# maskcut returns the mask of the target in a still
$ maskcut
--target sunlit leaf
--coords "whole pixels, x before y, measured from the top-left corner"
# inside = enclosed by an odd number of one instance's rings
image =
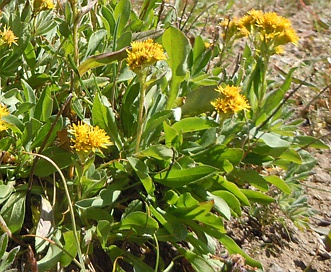
[[[170,91],[167,105],[167,109],[171,109],[174,105],[175,100],[178,96],[180,83],[184,80],[187,71],[186,62],[187,56],[190,49],[190,45],[186,37],[180,30],[176,28],[171,26],[165,30],[162,36],[162,43],[167,53],[168,58],[167,59],[168,64],[171,70],[172,75],[170,83]]]
[[[282,190],[285,193],[289,194],[291,193],[291,189],[287,183],[280,177],[279,176],[271,175],[272,176],[268,176],[264,177],[265,180],[270,183],[274,185],[278,188]]]
[[[276,201],[275,200],[275,199],[260,192],[247,189],[241,189],[241,190],[250,201],[259,203],[264,204],[269,204]]]
[[[219,126],[218,124],[213,121],[196,117],[190,117],[182,119],[180,121],[175,123],[172,127],[178,130],[178,131],[182,131],[184,133],[197,131],[204,130],[210,128]]]
[[[185,169],[171,169],[170,171],[166,171],[161,173],[154,176],[153,179],[157,182],[170,187],[172,188],[181,187],[197,181],[203,178],[205,178],[213,174],[217,171],[214,167],[206,166],[197,166],[197,167]]]

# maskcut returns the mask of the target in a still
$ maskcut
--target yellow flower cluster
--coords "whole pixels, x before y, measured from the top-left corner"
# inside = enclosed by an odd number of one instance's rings
[[[9,115],[9,113],[8,109],[0,104],[0,132],[8,129],[8,126],[7,128],[6,123],[2,118],[8,115]]]
[[[148,39],[144,41],[135,41],[131,43],[131,49],[127,51],[128,55],[127,58],[127,62],[130,69],[136,73],[138,73],[148,66],[153,64],[160,60],[165,60],[166,58],[165,54],[161,45],[157,43],[154,43],[152,39]]]
[[[84,123],[78,121],[78,125],[74,124],[73,123],[71,133],[74,137],[71,140],[73,144],[71,147],[77,152],[89,153],[94,152],[98,149],[102,148],[106,148],[108,144],[111,144],[110,138],[102,128],[101,130],[98,126],[94,127]]]
[[[37,13],[43,10],[50,10],[54,8],[54,5],[53,0],[34,0],[33,5],[34,13]]]
[[[260,41],[265,43],[271,53],[282,53],[283,51],[282,45],[289,43],[297,44],[299,39],[294,29],[292,28],[291,23],[287,18],[280,16],[274,12],[270,12],[264,13],[259,10],[251,10],[244,16],[240,18],[234,18],[232,21],[226,20],[221,23],[221,27],[227,31],[229,36],[237,38],[245,36],[247,37],[249,36],[253,38],[257,43]]]
[[[213,101],[211,103],[214,107],[216,111],[220,114],[225,113],[223,114],[229,113],[233,114],[245,109],[249,109],[250,107],[245,97],[241,94],[240,93],[240,89],[239,87],[226,85],[224,88],[221,86],[216,87],[216,91],[220,93],[220,97],[217,98]]]
[[[2,31],[0,31],[0,47],[3,44],[8,44],[8,45],[10,48],[13,43],[17,45],[16,41],[19,39],[14,35],[13,31],[8,28],[4,27],[4,30]]]

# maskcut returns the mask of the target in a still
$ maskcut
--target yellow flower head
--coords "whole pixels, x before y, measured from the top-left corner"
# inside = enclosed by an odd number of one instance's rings
[[[294,29],[292,28],[291,23],[287,18],[280,16],[274,12],[270,12],[264,13],[260,10],[255,10],[253,9],[245,15],[233,22],[236,28],[238,33],[236,37],[239,38],[243,36],[250,37],[253,39],[254,43],[257,48],[261,46],[261,42],[266,44],[270,54],[272,54],[281,52],[283,50],[280,46],[289,43],[297,44],[299,39]]]
[[[166,58],[163,50],[162,45],[158,44],[159,43],[154,43],[152,39],[148,39],[144,41],[135,41],[131,43],[131,50],[127,50],[128,55],[127,58],[127,62],[130,69],[136,73],[138,73],[146,67],[151,65],[160,60],[165,60]]]
[[[212,44],[209,42],[205,41],[204,44],[206,49],[207,49],[211,48]]]
[[[2,119],[3,117],[9,115],[9,113],[8,109],[0,104],[0,132],[8,129],[7,125],[6,127],[6,122]]]
[[[0,31],[0,45],[4,43],[7,44],[10,48],[12,44],[13,43],[17,45],[16,41],[19,39],[14,35],[13,31],[8,28],[8,30],[5,26],[3,31]]]
[[[211,102],[217,112],[220,114],[225,113],[223,114],[230,113],[236,113],[240,111],[245,109],[249,109],[250,107],[245,97],[241,94],[240,93],[240,89],[239,87],[231,86],[228,85],[223,88],[222,86],[217,86],[219,87],[215,90],[220,93],[220,97]]]
[[[53,0],[34,0],[33,4],[34,12],[37,13],[43,10],[50,10],[54,8],[54,5]]]
[[[263,12],[259,10],[254,10],[254,9],[250,11],[244,16],[238,20],[238,25],[241,30],[239,31],[247,32],[249,32],[248,33],[252,31],[256,25],[256,23],[262,19],[263,17]]]
[[[98,126],[94,127],[84,123],[78,121],[78,125],[74,124],[72,125],[72,129],[70,132],[74,136],[71,140],[73,144],[72,148],[77,152],[89,153],[97,151],[95,149],[106,148],[108,144],[111,144],[110,138],[102,128],[101,130]]]

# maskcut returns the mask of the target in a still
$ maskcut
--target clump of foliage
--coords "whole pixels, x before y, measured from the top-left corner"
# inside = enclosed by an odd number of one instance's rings
[[[0,19],[0,75],[1,79],[0,102],[0,148],[3,153],[0,169],[0,214],[3,219],[2,230],[11,234],[28,261],[22,264],[28,270],[46,271],[57,267],[85,271],[207,271],[224,270],[239,266],[244,269],[262,268],[260,263],[250,258],[226,233],[223,222],[234,216],[240,216],[243,208],[259,204],[268,205],[278,198],[268,193],[271,189],[286,195],[291,193],[290,183],[299,181],[308,175],[316,160],[304,148],[308,146],[325,147],[323,143],[300,132],[298,128],[302,121],[294,118],[289,99],[297,89],[290,91],[293,69],[289,71],[283,82],[269,82],[267,76],[270,58],[273,54],[282,52],[284,44],[297,42],[297,37],[288,20],[276,14],[250,10],[243,18],[221,22],[222,39],[207,43],[200,35],[188,40],[183,21],[178,24],[176,11],[181,9],[181,1],[176,1],[174,6],[164,1],[143,1],[139,10],[129,0],[113,1],[26,1],[15,0],[4,4]],[[235,71],[229,75],[223,61],[229,49],[241,38],[247,39]],[[223,245],[233,258],[227,259],[219,256],[219,244]],[[268,169],[280,168],[279,174],[270,174]]]

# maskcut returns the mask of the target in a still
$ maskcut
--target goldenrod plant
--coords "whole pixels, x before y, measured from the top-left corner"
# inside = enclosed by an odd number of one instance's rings
[[[0,161],[0,215],[12,234],[9,253],[20,241],[31,249],[28,255],[22,245],[12,266],[29,268],[29,263],[35,263],[39,271],[230,271],[232,255],[240,254],[241,268],[247,271],[263,271],[262,265],[243,251],[227,233],[224,223],[234,217],[240,217],[244,208],[253,210],[257,206],[278,203],[290,212],[282,200],[286,195],[295,198],[293,186],[308,176],[316,161],[306,147],[326,148],[322,141],[305,135],[300,129],[301,120],[294,116],[290,99],[298,86],[292,82],[293,67],[281,83],[271,85],[268,74],[270,57],[287,49],[280,46],[298,43],[298,36],[288,20],[276,14],[253,10],[238,19],[224,18],[221,24],[214,22],[217,33],[211,36],[197,35],[204,12],[215,8],[215,3],[210,5],[177,1],[145,0],[139,5],[134,1],[73,0],[69,1],[25,1],[15,0],[4,4],[0,18],[0,149],[16,159]],[[243,57],[237,59],[237,69],[231,74],[227,65],[230,55],[224,53],[229,48]],[[236,46],[240,39],[246,43],[242,49]],[[272,174],[266,170],[278,168],[278,172]]]

